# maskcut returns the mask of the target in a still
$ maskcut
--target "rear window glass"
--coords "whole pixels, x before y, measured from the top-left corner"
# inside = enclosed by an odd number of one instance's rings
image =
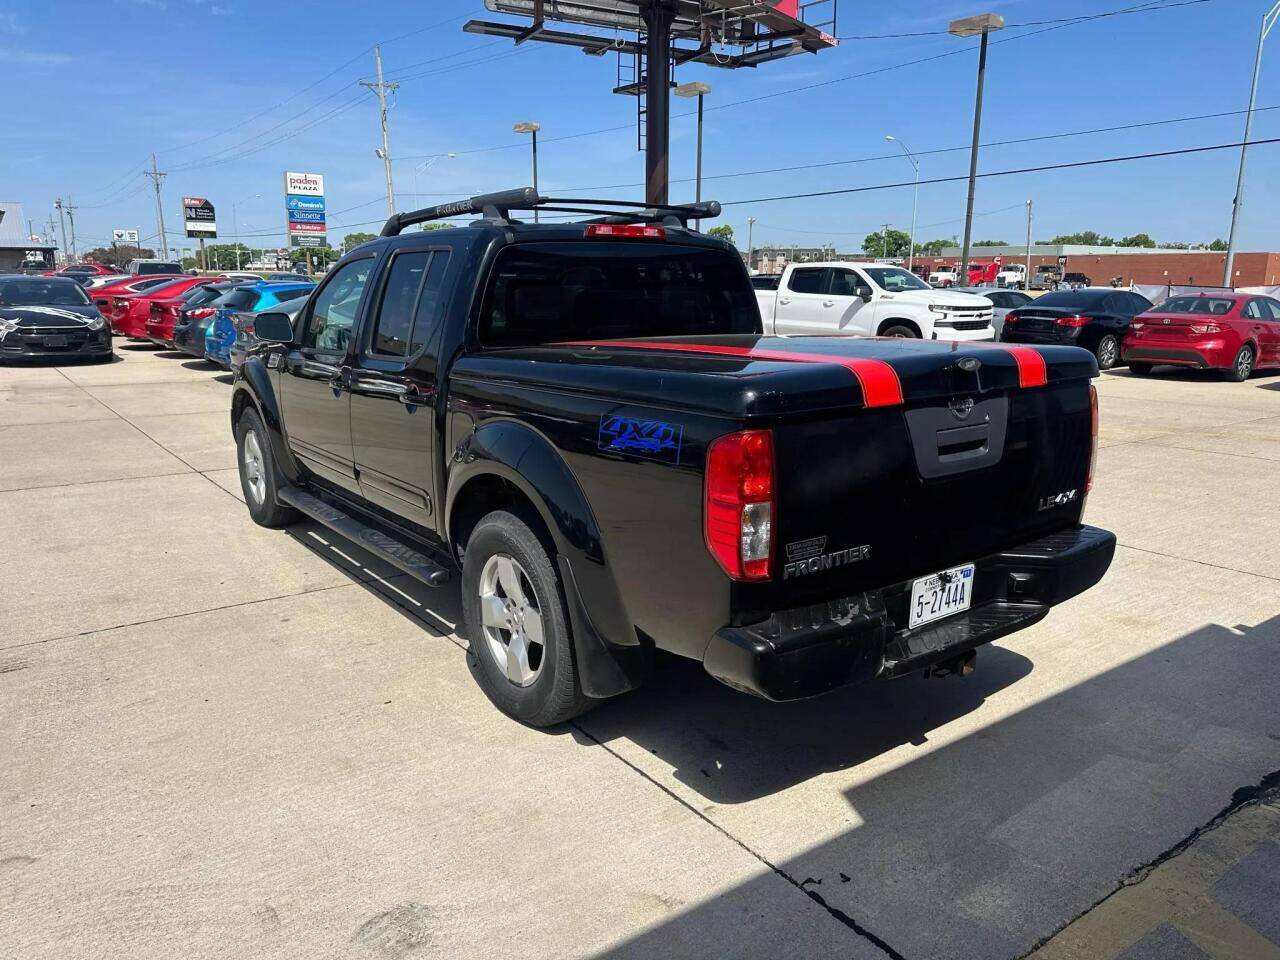
[[[778,289],[780,281],[780,276],[752,276],[751,281],[753,288],[767,290],[774,290]]]
[[[525,244],[508,247],[499,254],[480,316],[479,337],[486,346],[511,346],[564,341],[688,335],[758,333],[760,314],[750,285],[746,283],[741,262],[720,251],[656,242],[627,243],[579,241]]]
[[[258,299],[258,292],[252,289],[238,288],[224,295],[216,304],[220,307],[239,311],[252,310]]]
[[[1091,291],[1071,290],[1059,290],[1044,295],[1036,300],[1034,306],[1039,306],[1073,310],[1082,309],[1096,309],[1100,307],[1103,301],[1109,294]]]
[[[1158,307],[1158,312],[1167,313],[1202,314],[1224,315],[1230,312],[1235,302],[1233,298],[1183,296],[1170,299]]]
[[[182,273],[182,268],[178,263],[172,262],[166,262],[162,263],[139,263],[135,272],[139,275],[162,274],[177,274]]]

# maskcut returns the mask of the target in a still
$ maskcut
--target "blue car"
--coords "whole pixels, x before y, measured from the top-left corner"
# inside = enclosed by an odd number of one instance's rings
[[[231,349],[240,334],[236,319],[241,315],[261,312],[282,303],[308,296],[314,288],[314,284],[294,282],[280,283],[261,282],[248,284],[237,288],[218,301],[217,310],[205,335],[204,358],[228,371],[232,369]]]

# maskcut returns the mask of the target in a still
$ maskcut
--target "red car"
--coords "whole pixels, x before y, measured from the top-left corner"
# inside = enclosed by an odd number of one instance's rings
[[[1256,369],[1280,367],[1280,301],[1270,297],[1223,291],[1175,296],[1159,306],[1134,318],[1123,342],[1123,357],[1133,374],[1148,375],[1153,366],[1161,364],[1223,371],[1227,379],[1238,382],[1246,380]]]
[[[151,304],[156,300],[180,296],[192,287],[206,284],[212,281],[208,278],[177,276],[167,276],[165,281],[152,287],[132,292],[124,292],[113,295],[111,299],[111,309],[108,315],[114,334],[131,338],[147,338],[146,325],[151,316]]]
[[[153,342],[161,346],[174,347],[174,329],[180,318],[182,310],[192,303],[191,299],[198,289],[214,284],[225,287],[226,281],[221,278],[190,278],[198,282],[182,285],[186,289],[181,289],[177,286],[167,286],[157,289],[155,297],[149,299],[149,315],[145,322],[145,336]]]
[[[85,262],[74,264],[69,264],[55,271],[47,271],[42,275],[49,276],[66,276],[74,278],[89,276],[103,276],[112,275],[118,272],[115,268],[97,262]]]
[[[110,318],[114,298],[121,295],[143,291],[177,278],[172,276],[126,276],[86,291],[104,317]]]

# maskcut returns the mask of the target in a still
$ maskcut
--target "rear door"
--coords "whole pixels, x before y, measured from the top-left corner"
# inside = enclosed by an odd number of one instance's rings
[[[345,263],[328,275],[319,290],[298,316],[298,331],[283,364],[280,380],[280,397],[290,449],[316,476],[352,492],[359,490],[354,469],[349,400],[352,346],[357,320],[363,309],[375,260],[372,255]]]
[[[1280,355],[1280,329],[1272,315],[1271,307],[1267,299],[1259,297],[1250,300],[1243,309],[1242,313],[1251,335],[1258,344],[1257,366],[1273,366]]]
[[[430,529],[434,528],[434,468],[437,434],[433,416],[437,394],[438,339],[451,248],[445,245],[398,248],[382,273],[384,279],[374,297],[361,336],[351,384],[351,427],[355,466],[363,497],[403,518]]]
[[[792,334],[819,334],[831,332],[831,327],[823,314],[829,309],[823,306],[823,301],[829,299],[825,292],[828,269],[821,267],[795,267],[785,279],[783,287],[779,289],[774,324],[776,333],[783,335]]]

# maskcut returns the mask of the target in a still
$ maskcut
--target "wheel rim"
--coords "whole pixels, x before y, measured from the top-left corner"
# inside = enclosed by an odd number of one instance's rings
[[[1246,348],[1241,351],[1236,362],[1236,367],[1237,375],[1242,379],[1246,379],[1251,370],[1252,357],[1251,351]]]
[[[1115,339],[1107,336],[1103,341],[1099,348],[1099,358],[1100,364],[1106,367],[1112,366],[1115,362],[1117,358],[1117,345]]]
[[[264,458],[261,446],[255,430],[249,429],[245,435],[243,457],[244,474],[247,487],[255,505],[260,505],[265,501],[266,490]]]
[[[516,686],[527,687],[537,680],[545,660],[544,622],[537,596],[530,579],[521,564],[508,554],[496,554],[488,559],[481,573],[479,588],[481,623],[486,647],[500,671]]]

